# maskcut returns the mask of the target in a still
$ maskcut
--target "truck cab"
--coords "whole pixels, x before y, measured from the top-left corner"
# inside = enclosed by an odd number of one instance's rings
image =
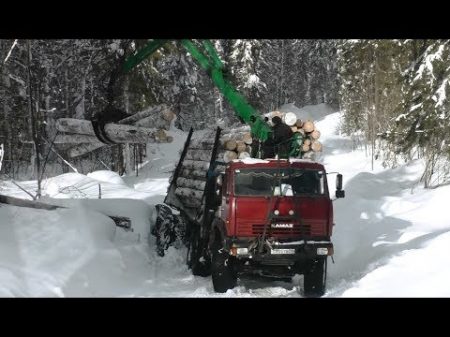
[[[333,226],[333,207],[328,188],[326,171],[322,164],[308,160],[298,159],[248,159],[231,161],[217,181],[217,205],[216,216],[212,224],[210,247],[212,259],[211,269],[215,291],[223,292],[234,286],[239,274],[256,274],[273,277],[290,278],[296,274],[304,274],[304,293],[308,296],[322,296],[325,292],[327,256],[333,256],[333,245],[331,241]],[[342,177],[339,174],[336,197],[343,197],[342,184]]]

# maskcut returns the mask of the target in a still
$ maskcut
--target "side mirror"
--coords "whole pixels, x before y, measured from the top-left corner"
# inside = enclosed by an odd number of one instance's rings
[[[342,190],[343,182],[343,178],[342,174],[337,174],[336,181],[336,189],[338,190]]]
[[[345,192],[346,191],[342,190],[343,184],[343,178],[342,174],[337,174],[336,181],[336,198],[344,198],[345,196]]]

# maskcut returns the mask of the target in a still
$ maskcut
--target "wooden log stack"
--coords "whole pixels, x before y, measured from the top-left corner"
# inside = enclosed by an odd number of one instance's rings
[[[167,131],[176,115],[167,106],[162,105],[155,107],[149,108],[119,121],[119,122],[106,124],[104,130],[109,139],[117,143],[131,144],[136,143],[146,144],[149,143],[163,143],[172,142],[173,138]],[[61,118],[56,121],[56,127],[59,133],[54,142],[56,144],[76,144],[67,151],[71,158],[80,156],[95,150],[106,145],[97,139],[94,130],[90,121],[66,118]]]
[[[242,159],[250,157],[251,151],[251,145],[253,141],[250,130],[249,126],[244,129],[240,128],[242,131],[236,131],[233,129],[228,130],[224,130],[220,140],[222,148],[219,149],[220,159],[227,163],[235,159]]]
[[[175,182],[175,194],[186,209],[190,209],[194,211],[202,205],[207,176],[207,171],[210,165],[215,136],[215,129],[204,133],[194,133],[182,164],[182,168]],[[250,157],[253,140],[251,134],[250,126],[245,125],[239,127],[222,130],[219,142],[219,146],[215,160],[222,162],[227,163],[235,159],[242,159]],[[292,127],[293,132],[301,134],[300,141],[301,141],[302,153],[305,158],[311,158],[316,151],[321,151],[321,145],[319,141],[320,133],[315,127],[313,121],[302,121],[298,120],[296,115],[292,113],[284,114],[278,111],[275,115],[281,116],[285,123]],[[225,167],[219,167],[222,171]]]
[[[318,140],[320,137],[320,131],[316,129],[315,123],[311,120],[307,120],[303,121],[297,118],[295,114],[291,112],[286,113],[278,111],[273,111],[266,114],[265,113],[265,117],[268,117],[270,122],[272,117],[278,116],[289,126],[290,126],[293,132],[301,134],[299,138],[301,143],[299,144],[301,148],[302,157],[309,158],[313,158],[313,153],[322,151],[322,144]]]

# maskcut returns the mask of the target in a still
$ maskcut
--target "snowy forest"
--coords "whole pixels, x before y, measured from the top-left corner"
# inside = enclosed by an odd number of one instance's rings
[[[254,131],[254,125],[243,125],[242,109],[235,109],[230,95],[191,51],[182,40],[165,40],[147,57],[126,72],[124,66],[155,40],[131,39],[0,39],[0,297],[162,297],[302,297],[317,296],[380,297],[449,296],[450,270],[444,267],[450,254],[450,216],[444,211],[450,194],[450,40],[401,39],[237,39],[195,40],[196,46],[209,46],[219,52],[220,73],[259,114],[266,129],[275,134],[274,115],[302,148],[299,158],[253,155],[265,138]],[[312,248],[313,258],[282,266],[283,271],[268,280],[239,278],[233,269],[238,258],[252,267],[257,256],[288,262]],[[273,162],[277,165],[269,190],[261,192]],[[299,168],[301,172],[284,176],[284,164]],[[308,174],[315,179],[317,190],[299,190],[308,187]],[[100,127],[100,118],[112,117]],[[300,181],[294,195],[292,182]],[[230,284],[219,285],[227,277]]]
[[[283,104],[292,103],[298,106],[326,103],[343,111],[342,131],[355,138],[355,146],[364,146],[373,158],[382,157],[387,166],[392,167],[411,158],[424,157],[428,163],[422,177],[426,187],[446,180],[449,169],[446,160],[450,155],[448,105],[449,42],[441,40],[214,40],[226,67],[227,74],[239,91],[262,113],[274,110]],[[55,134],[54,121],[62,117],[90,119],[108,103],[108,84],[114,71],[121,67],[126,57],[147,42],[143,40],[0,40],[0,54],[2,79],[0,89],[0,144],[4,144],[4,172],[12,178],[21,176],[29,178],[42,175],[42,163],[48,156],[48,171],[58,175],[71,169],[61,158],[67,158],[66,147],[58,144],[58,154],[47,150]],[[131,115],[148,108],[164,104],[169,106],[177,116],[176,125],[182,130],[212,128],[211,119],[229,124],[237,121],[233,111],[213,84],[211,80],[180,44],[172,41],[131,71],[114,93],[115,103]],[[102,148],[72,160],[82,173],[96,168],[107,167],[123,173],[132,169],[126,158],[135,163],[134,155],[143,151],[132,149],[131,155],[123,155],[123,145]]]

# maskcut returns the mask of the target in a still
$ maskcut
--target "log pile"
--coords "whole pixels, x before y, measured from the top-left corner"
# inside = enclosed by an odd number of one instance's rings
[[[210,165],[214,143],[215,135],[215,130],[204,133],[194,133],[183,161],[181,170],[175,184],[175,194],[183,205],[185,209],[197,209],[202,203],[203,194],[205,189],[207,173]],[[214,160],[227,163],[234,159],[250,157],[252,139],[249,126],[243,126],[226,130],[222,130],[219,140],[219,145],[216,158]],[[219,165],[216,170],[224,170],[223,166]]]
[[[156,107],[150,108],[123,119],[116,123],[110,123],[106,124],[104,130],[108,138],[117,143],[135,144],[160,143],[173,142],[173,137],[167,131],[170,127],[171,123],[175,117],[174,112],[163,105]],[[71,158],[80,156],[95,150],[106,145],[97,138],[91,122],[87,120],[82,120],[66,118],[61,118],[56,121],[56,127],[59,132],[54,142],[56,144],[76,144],[67,151]]]
[[[202,204],[206,184],[207,174],[211,160],[215,136],[215,130],[204,133],[194,133],[188,148],[180,171],[174,186],[175,190],[174,192],[178,200],[188,212],[195,212]],[[252,152],[251,148],[253,141],[250,130],[250,126],[246,125],[238,127],[222,130],[219,140],[219,146],[215,160],[222,162],[227,163],[235,159],[242,159],[250,157]],[[269,116],[269,120],[276,115],[280,116],[286,124],[292,127],[293,133],[299,133],[299,140],[301,148],[302,157],[311,158],[315,152],[321,151],[321,145],[319,141],[320,133],[316,128],[313,122],[309,120],[305,121],[298,120],[296,115],[292,113],[285,114],[277,112]],[[225,166],[219,166],[216,170],[223,170]]]
[[[250,127],[247,126],[236,129],[224,130],[220,139],[221,147],[219,150],[219,160],[223,160],[226,164],[227,163],[235,159],[242,159],[249,158],[251,154],[251,145],[253,141],[250,131]]]
[[[290,126],[293,132],[299,134],[299,144],[301,148],[302,157],[311,158],[315,152],[322,152],[322,144],[318,140],[320,137],[320,131],[316,129],[315,123],[311,120],[307,120],[303,121],[297,118],[295,114],[291,112],[284,113],[279,111],[274,111],[265,115],[271,122],[271,118],[278,116],[283,120],[283,122]]]
[[[207,170],[209,169],[214,143],[215,135],[215,131],[210,131],[205,134],[194,134],[190,142],[178,176],[175,182],[175,190],[174,192],[189,215],[191,208],[193,213],[201,206],[206,183]],[[170,182],[174,179],[173,175]]]

